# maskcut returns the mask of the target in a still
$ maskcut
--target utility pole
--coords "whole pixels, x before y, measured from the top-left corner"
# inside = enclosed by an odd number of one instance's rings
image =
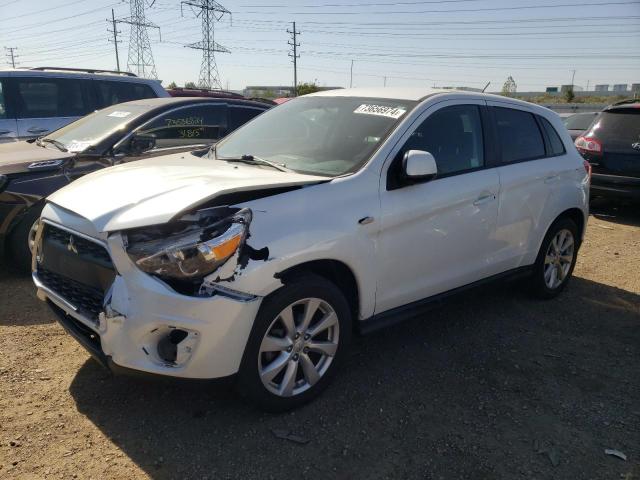
[[[15,68],[16,64],[15,60],[17,57],[14,52],[17,50],[17,47],[5,47],[5,50],[8,50],[7,57],[10,61],[12,68]]]
[[[222,89],[215,57],[215,52],[230,53],[228,49],[214,41],[214,29],[215,23],[219,21],[226,15],[231,16],[231,12],[219,3],[213,0],[183,0],[181,3],[181,11],[184,4],[190,6],[192,10],[196,9],[200,10],[195,16],[201,16],[202,30],[202,41],[186,45],[185,47],[203,51],[203,56],[200,73],[199,82],[199,87],[208,89],[215,88]]]
[[[115,18],[114,9],[112,9],[112,20],[107,19],[107,22],[110,22],[112,25],[112,30],[108,30],[108,32],[113,34],[113,40],[108,40],[114,42],[116,60],[117,70],[119,73],[120,69],[118,46],[119,41],[116,36],[120,33],[117,29],[117,22]]]
[[[289,52],[288,56],[292,58],[294,69],[294,96],[297,96],[298,91],[297,70],[297,60],[300,56],[297,52],[297,47],[301,46],[297,41],[297,35],[300,35],[300,32],[296,30],[296,23],[292,22],[293,29],[287,31],[292,37],[292,41],[288,41],[288,43],[292,48],[292,52]]]
[[[574,82],[575,74],[576,70],[574,68],[572,75],[571,85],[571,89],[574,90]]]
[[[131,25],[127,66],[127,71],[134,71],[138,76],[157,79],[157,74],[154,61],[149,38],[146,28],[151,28],[158,29],[161,41],[160,27],[152,23],[146,21],[145,12],[145,0],[129,0],[131,16],[123,19],[116,19],[115,23],[121,23]],[[156,0],[152,0],[147,6],[152,7]]]
[[[387,76],[382,77],[384,78],[384,81],[383,86],[386,87],[387,80]]]
[[[350,88],[352,88],[353,84],[353,72],[354,60],[351,60],[350,78]]]

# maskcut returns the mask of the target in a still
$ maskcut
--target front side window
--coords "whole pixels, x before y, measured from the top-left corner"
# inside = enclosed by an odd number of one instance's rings
[[[483,135],[479,107],[474,105],[457,105],[440,109],[428,117],[413,133],[401,151],[401,155],[410,150],[422,150],[431,153],[435,158],[439,175],[453,174],[482,167],[484,163]]]
[[[234,158],[249,155],[280,164],[299,172],[325,176],[336,176],[356,171],[365,163],[402,118],[416,105],[414,101],[372,98],[309,96],[297,98],[279,106],[268,110],[237,130],[219,143],[215,152],[217,159]]]
[[[215,104],[211,105],[202,105],[185,108],[180,108],[169,111],[139,129],[139,133],[154,136],[158,147],[163,147],[187,144],[208,143],[216,141],[224,135],[227,123],[226,104]]]
[[[83,80],[79,79],[33,78],[16,78],[19,118],[44,118],[81,116],[87,114],[91,109],[84,95]]]
[[[495,117],[501,150],[503,163],[510,163],[541,158],[545,156],[545,149],[542,135],[533,114],[524,111],[508,108],[494,107]]]

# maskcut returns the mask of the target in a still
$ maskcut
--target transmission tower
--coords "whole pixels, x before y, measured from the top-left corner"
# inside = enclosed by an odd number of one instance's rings
[[[147,21],[145,15],[145,0],[129,0],[131,17],[115,20],[115,23],[123,23],[131,26],[128,56],[127,66],[127,70],[136,73],[136,75],[147,78],[157,78],[157,74],[150,44],[147,28],[156,28],[160,33],[160,27]],[[152,0],[147,6],[152,7],[156,0]]]
[[[214,27],[216,23],[221,20],[224,15],[231,15],[231,12],[214,0],[198,0],[186,1],[182,0],[181,6],[186,5],[190,6],[193,10],[197,9],[200,11],[195,15],[201,17],[202,29],[202,41],[186,45],[186,47],[203,51],[203,57],[199,79],[199,87],[208,89],[215,88],[222,89],[215,57],[215,52],[230,53],[228,49],[214,41]]]

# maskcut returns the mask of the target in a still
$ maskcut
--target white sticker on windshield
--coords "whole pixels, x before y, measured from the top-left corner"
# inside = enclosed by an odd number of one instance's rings
[[[353,113],[362,114],[375,115],[379,116],[383,116],[396,119],[400,118],[407,110],[400,107],[393,107],[371,104],[361,104]]]
[[[88,141],[79,141],[73,140],[68,144],[67,149],[70,152],[80,152],[91,146],[92,142]]]
[[[107,115],[109,117],[124,118],[130,115],[131,113],[132,112],[124,111],[115,111]]]

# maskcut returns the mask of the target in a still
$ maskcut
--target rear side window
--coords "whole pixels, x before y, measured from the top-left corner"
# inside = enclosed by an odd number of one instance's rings
[[[91,110],[86,97],[85,80],[77,79],[42,78],[15,78],[18,100],[19,118],[39,118],[83,116]]]
[[[123,81],[112,81],[98,80],[96,82],[98,86],[98,93],[103,107],[134,100],[150,98],[158,97],[151,87],[145,84]]]
[[[545,149],[542,135],[533,114],[523,111],[508,108],[494,107],[495,118],[501,149],[503,163],[510,163],[541,158],[545,156]]]
[[[231,105],[228,110],[228,134],[263,112],[263,109],[244,107],[240,106],[236,107]]]
[[[211,143],[224,136],[227,126],[226,104],[216,104],[214,105],[202,105],[185,108],[174,109],[163,114],[140,129],[140,133],[155,136],[157,147],[164,147],[188,144]]]
[[[540,121],[545,131],[549,144],[549,149],[548,156],[555,156],[564,154],[565,152],[564,146],[555,128],[551,125],[549,121],[544,118],[539,116],[538,118]]]

